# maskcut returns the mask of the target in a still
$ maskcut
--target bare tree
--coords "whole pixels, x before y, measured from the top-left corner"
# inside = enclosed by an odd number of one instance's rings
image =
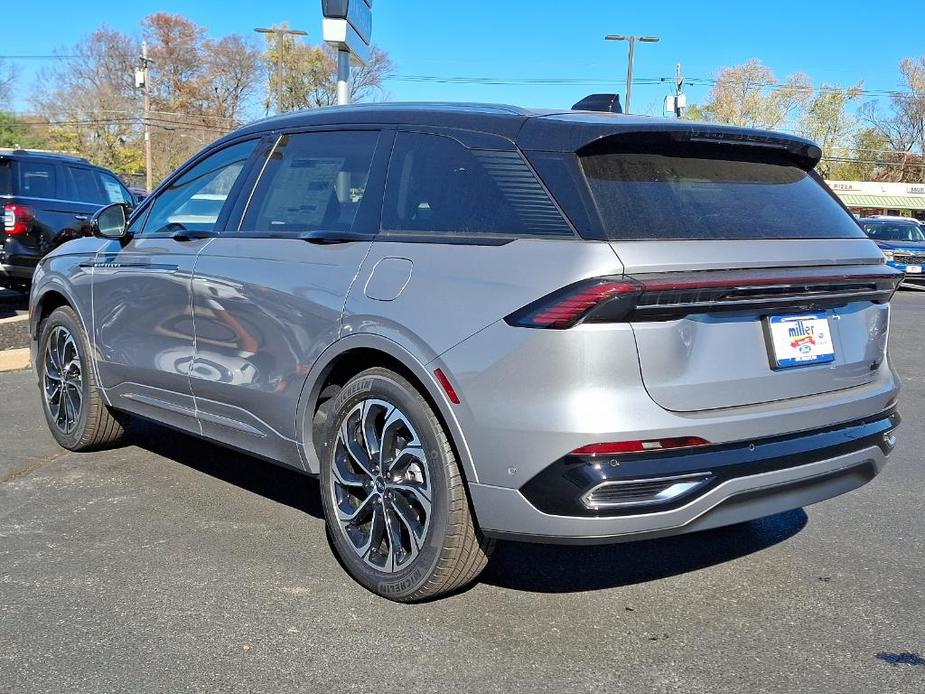
[[[266,109],[270,109],[271,99],[281,98],[281,103],[276,104],[278,110],[283,112],[304,108],[311,108],[334,105],[337,101],[336,52],[324,44],[315,46],[294,40],[290,35],[274,34],[266,34],[266,46],[265,60],[268,83]],[[394,70],[394,64],[384,50],[374,46],[371,50],[369,59],[365,65],[353,65],[350,74],[350,92],[352,101],[361,101],[381,99],[387,97],[383,84],[385,80]],[[281,75],[278,66],[281,61],[283,68]]]
[[[908,181],[925,181],[925,166],[905,166],[909,163],[920,164],[925,156],[925,55],[917,58],[905,58],[900,63],[901,89],[890,96],[889,107],[885,114],[876,102],[870,102],[864,105],[861,110],[862,117],[879,133],[886,139],[891,149],[903,154],[897,168],[899,180]]]
[[[779,82],[771,70],[756,59],[752,59],[743,64],[722,69],[718,75],[706,103],[694,110],[694,115],[708,120],[746,127],[777,129],[782,127],[804,107],[811,97],[813,90],[809,77],[803,73],[796,73],[788,77],[785,82]]]
[[[5,107],[9,102],[11,98],[13,85],[15,81],[16,75],[15,67],[11,64],[3,60],[0,60],[0,110],[10,110]]]
[[[138,170],[141,162],[138,145],[140,134],[137,116],[139,104],[133,81],[133,71],[138,53],[138,44],[134,39],[104,25],[65,52],[76,57],[61,62],[60,66],[42,72],[33,93],[32,104],[36,112],[48,125],[50,144],[58,149],[76,152],[121,173]]]

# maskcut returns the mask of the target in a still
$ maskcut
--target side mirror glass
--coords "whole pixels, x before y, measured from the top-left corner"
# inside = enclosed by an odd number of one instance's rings
[[[127,206],[122,203],[115,203],[102,208],[95,213],[91,219],[91,227],[94,235],[100,237],[110,239],[120,239],[126,237],[127,223]]]

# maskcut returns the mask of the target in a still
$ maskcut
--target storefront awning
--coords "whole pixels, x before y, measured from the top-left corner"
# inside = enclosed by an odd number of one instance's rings
[[[836,193],[846,206],[860,208],[897,209],[916,210],[925,210],[925,197],[917,196],[903,196],[873,195],[853,193]]]

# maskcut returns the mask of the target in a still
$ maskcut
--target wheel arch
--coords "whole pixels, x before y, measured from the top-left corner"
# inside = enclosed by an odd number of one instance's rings
[[[325,401],[333,396],[329,388],[342,385],[354,375],[374,366],[381,366],[395,371],[415,385],[432,407],[446,429],[467,482],[477,482],[478,478],[468,445],[448,397],[432,372],[410,352],[394,341],[378,335],[365,334],[345,337],[331,345],[317,360],[310,373],[300,399],[297,415],[296,428],[300,436],[300,445],[306,470],[313,474],[319,474],[320,463],[315,446],[316,415]]]

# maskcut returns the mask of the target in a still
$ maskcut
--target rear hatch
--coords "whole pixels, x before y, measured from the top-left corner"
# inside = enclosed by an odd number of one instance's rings
[[[883,264],[882,254],[813,171],[819,150],[805,140],[757,136],[750,141],[747,131],[697,131],[685,130],[621,134],[600,138],[578,150],[578,164],[591,194],[588,199],[600,218],[600,232],[611,244],[629,276],[640,283],[635,308],[628,316],[635,334],[642,377],[647,391],[660,406],[673,411],[696,411],[757,404],[841,390],[872,382],[885,357],[890,302],[897,275]]]

